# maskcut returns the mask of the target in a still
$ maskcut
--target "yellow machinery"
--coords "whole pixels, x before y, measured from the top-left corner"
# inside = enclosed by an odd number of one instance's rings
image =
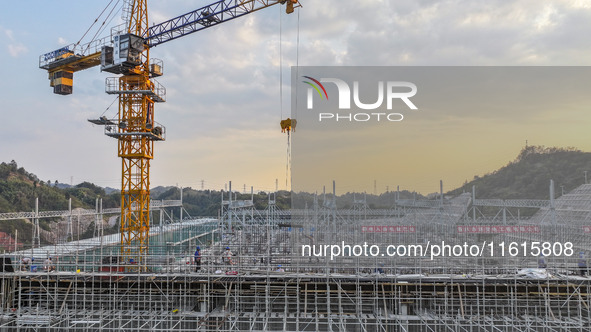
[[[277,4],[286,4],[286,12],[291,13],[299,4],[297,0],[222,0],[156,25],[149,27],[148,20],[147,0],[128,0],[129,18],[125,31],[84,45],[71,45],[40,56],[39,67],[48,71],[51,86],[57,94],[65,95],[73,93],[73,73],[101,64],[101,70],[122,76],[106,78],[106,93],[118,95],[119,102],[118,117],[114,119],[101,118],[90,122],[104,126],[106,135],[118,139],[118,154],[122,159],[121,206],[121,255],[127,261],[134,259],[143,269],[148,249],[150,222],[149,212],[150,200],[150,161],[153,157],[154,142],[165,140],[165,128],[154,121],[154,103],[165,101],[165,89],[153,79],[162,75],[162,62],[150,60],[149,53],[150,48],[169,41]]]
[[[297,123],[296,119],[286,118],[288,119],[282,120],[280,121],[280,125],[282,133],[283,133],[287,132],[288,134],[292,131],[296,132],[295,131],[295,130]]]

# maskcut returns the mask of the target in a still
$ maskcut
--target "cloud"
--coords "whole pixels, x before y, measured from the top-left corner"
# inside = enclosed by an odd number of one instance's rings
[[[0,26],[0,31],[4,30],[4,33],[10,42],[8,44],[7,42],[7,47],[8,51],[11,56],[16,58],[23,54],[24,54],[28,51],[27,47],[23,44],[19,42],[16,41],[15,38],[13,30],[9,29],[5,29]]]
[[[5,32],[6,36],[11,40],[14,40],[13,31],[8,29],[6,29]]]
[[[340,57],[344,65],[538,65],[557,65],[586,64],[591,45],[580,32],[591,29],[591,8],[588,1],[557,1],[544,5],[532,0],[504,1],[496,0],[483,2],[463,0],[424,1],[388,1],[380,3],[369,1],[343,3],[330,0],[311,4],[302,9],[301,35],[305,45],[316,43],[328,44],[334,50],[345,51]],[[320,53],[306,53],[306,58],[313,59]],[[569,47],[555,47],[557,42]]]
[[[9,52],[12,57],[18,57],[23,54],[27,52],[28,50],[23,44],[19,43],[15,44],[11,44],[7,45],[8,49]]]

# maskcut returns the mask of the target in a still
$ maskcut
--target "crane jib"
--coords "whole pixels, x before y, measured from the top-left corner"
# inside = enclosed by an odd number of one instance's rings
[[[207,28],[251,13],[277,4],[283,4],[287,1],[279,0],[240,1],[232,0],[221,0],[158,24],[153,26],[148,29],[148,37],[144,36],[145,43],[152,47],[166,42]],[[294,0],[290,0],[291,5],[298,2]]]

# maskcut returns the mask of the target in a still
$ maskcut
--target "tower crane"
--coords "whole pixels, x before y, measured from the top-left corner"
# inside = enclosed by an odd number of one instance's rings
[[[100,70],[121,76],[106,78],[106,93],[118,96],[119,105],[117,118],[111,119],[104,117],[88,121],[104,126],[104,134],[118,140],[118,156],[122,158],[121,179],[121,210],[120,231],[121,256],[126,260],[135,259],[140,267],[145,267],[145,258],[148,252],[148,247],[150,224],[149,209],[150,205],[150,162],[153,158],[154,141],[165,141],[165,127],[154,121],[154,104],[165,101],[166,89],[153,78],[162,76],[162,60],[150,59],[149,52],[151,48],[167,42],[217,25],[277,4],[286,5],[286,11],[289,15],[296,8],[301,6],[297,0],[220,0],[195,10],[150,27],[148,23],[148,0],[126,0],[125,6],[127,17],[125,25],[121,28],[112,30],[111,35],[82,45],[74,44],[41,55],[39,59],[39,68],[47,70],[53,92],[62,95],[73,94],[73,73],[79,71],[100,65]]]

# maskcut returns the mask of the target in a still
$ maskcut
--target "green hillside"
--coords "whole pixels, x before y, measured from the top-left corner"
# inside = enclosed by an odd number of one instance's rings
[[[19,167],[14,160],[9,163],[0,162],[0,213],[35,211],[35,199],[39,198],[39,211],[68,210],[68,200],[72,197],[72,208],[94,209],[96,197],[103,197],[103,208],[117,207],[119,203],[119,193],[107,195],[103,189],[88,182],[82,183],[74,187],[61,189],[57,187],[57,182],[45,181],[41,180],[34,174],[27,172],[23,167]],[[0,221],[0,231],[13,235],[18,228],[20,234],[31,234],[31,223],[27,220]],[[42,218],[39,226],[46,230],[50,230],[53,219]]]
[[[585,182],[585,171],[588,171],[591,180],[591,153],[585,152],[572,148],[549,148],[541,146],[530,146],[524,148],[519,154],[516,159],[500,169],[484,176],[475,176],[473,180],[454,190],[447,193],[449,195],[457,195],[463,192],[472,192],[472,185],[476,186],[476,198],[527,199],[549,199],[549,190],[550,180],[554,180],[555,186],[555,197],[560,196],[563,185],[565,193],[579,186]]]

